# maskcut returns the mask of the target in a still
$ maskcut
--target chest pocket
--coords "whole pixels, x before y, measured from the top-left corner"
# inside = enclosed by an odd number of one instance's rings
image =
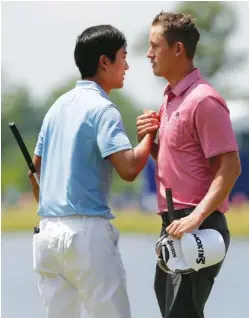
[[[171,117],[168,123],[167,124],[167,132],[166,136],[167,140],[168,147],[179,148],[183,145],[184,141],[184,124],[185,124],[184,120],[183,120],[176,116],[175,112]]]

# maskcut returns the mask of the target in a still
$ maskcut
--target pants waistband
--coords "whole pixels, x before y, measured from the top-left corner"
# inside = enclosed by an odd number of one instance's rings
[[[93,228],[97,225],[99,226],[103,225],[104,226],[110,224],[110,220],[109,219],[98,216],[90,217],[91,216],[75,215],[70,215],[72,216],[54,217],[42,217],[39,224],[39,231],[49,230],[59,228],[63,228],[69,230],[76,231],[82,231],[82,229],[93,227]]]
[[[175,220],[182,218],[189,215],[194,209],[194,206],[193,208],[189,208],[177,210],[174,210],[174,213],[170,214],[172,213],[165,212],[161,214],[162,221],[162,225],[165,227],[166,227],[172,222]],[[205,221],[206,223],[210,221],[208,220],[214,219],[218,217],[218,219],[222,217],[220,217],[221,215],[223,216],[222,220],[224,219],[223,212],[222,214],[219,210],[215,210],[212,214],[207,217]]]
[[[190,208],[181,209],[177,210],[174,210],[174,213],[165,212],[161,214],[162,222],[163,220],[163,225],[167,226],[168,225],[174,220],[176,220],[184,217],[190,214],[194,209],[194,206],[192,209],[192,207]]]

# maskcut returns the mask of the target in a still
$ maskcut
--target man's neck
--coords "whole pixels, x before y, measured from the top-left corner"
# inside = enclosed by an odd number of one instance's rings
[[[87,80],[92,81],[98,84],[106,93],[107,94],[109,94],[110,90],[110,88],[105,84],[104,80],[103,80],[98,76],[94,76],[92,77],[84,78],[84,80]]]
[[[168,76],[167,80],[172,90],[181,80],[182,80],[192,72],[195,68],[194,64],[192,62],[188,64],[187,63],[186,67],[178,69],[179,70],[173,71],[175,72],[171,75],[173,76]]]

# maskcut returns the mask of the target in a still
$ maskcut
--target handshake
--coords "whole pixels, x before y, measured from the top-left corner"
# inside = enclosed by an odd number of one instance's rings
[[[137,117],[137,123],[136,121],[137,131],[137,138],[139,142],[143,139],[146,134],[151,134],[153,138],[154,139],[155,139],[157,132],[158,129],[160,125],[160,120],[159,116],[155,111],[149,110],[144,110],[144,113],[141,115]]]

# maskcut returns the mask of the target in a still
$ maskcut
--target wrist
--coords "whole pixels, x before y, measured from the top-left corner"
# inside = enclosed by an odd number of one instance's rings
[[[197,207],[190,215],[194,215],[192,216],[195,217],[198,223],[200,224],[204,223],[203,222],[206,218],[207,217],[205,213],[199,210],[198,209]]]
[[[150,134],[149,133],[147,134],[143,137],[147,139],[145,140],[149,140],[147,141],[152,144],[154,141],[154,137]]]

